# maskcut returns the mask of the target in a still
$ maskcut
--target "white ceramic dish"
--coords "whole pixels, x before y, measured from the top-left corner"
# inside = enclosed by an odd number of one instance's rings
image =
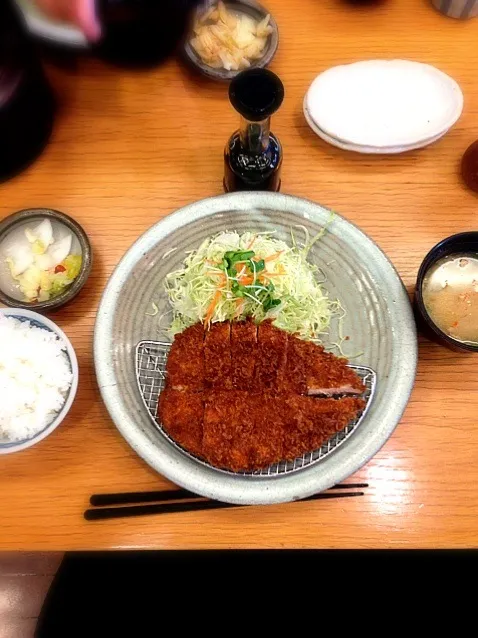
[[[62,408],[51,423],[39,433],[28,439],[22,441],[8,442],[0,439],[0,455],[15,453],[29,448],[37,444],[48,436],[60,425],[67,415],[71,408],[77,392],[79,377],[79,369],[76,354],[70,341],[63,331],[51,320],[37,313],[24,309],[4,308],[0,308],[0,314],[22,320],[27,320],[40,327],[52,331],[57,335],[65,342],[67,355],[69,360],[73,376],[72,384],[69,391]]]
[[[307,100],[305,97],[303,109],[305,118],[311,129],[323,140],[329,144],[343,150],[364,154],[399,154],[419,149],[427,146],[441,139],[449,130],[446,130],[434,137],[408,146],[380,147],[367,146],[350,144],[330,136],[316,125],[309,112],[307,106]]]
[[[55,21],[44,14],[37,6],[33,0],[15,0],[18,7],[25,20],[28,28],[31,34],[41,39],[61,45],[74,48],[88,48],[88,42],[81,30],[71,24]]]
[[[371,367],[377,374],[377,385],[372,403],[360,426],[339,446],[317,463],[291,473],[274,476],[247,476],[227,473],[199,462],[172,444],[152,419],[146,408],[137,383],[135,355],[139,341],[160,339],[158,320],[170,307],[162,284],[166,274],[179,267],[187,251],[197,248],[206,237],[225,230],[275,231],[277,238],[290,242],[290,228],[299,225],[306,227],[312,237],[316,235],[330,219],[331,212],[310,201],[275,193],[244,193],[240,192],[198,201],[166,217],[140,237],[119,263],[104,292],[97,314],[94,341],[94,358],[98,382],[104,402],[119,431],[139,455],[157,471],[175,483],[206,497],[241,504],[266,504],[298,500],[324,490],[343,480],[356,471],[380,449],[398,424],[414,383],[417,358],[416,330],[408,295],[397,273],[388,259],[372,240],[343,217],[336,215],[324,235],[310,250],[309,259],[327,274],[325,286],[332,299],[339,298],[347,310],[342,333],[348,335],[347,354],[360,354],[352,363]],[[337,338],[338,325],[335,321],[324,343],[329,349]],[[157,317],[151,316],[152,302],[158,305]]]
[[[430,65],[407,60],[367,60],[327,69],[312,82],[306,96],[307,111],[314,124],[329,137],[342,143],[354,146],[387,149],[420,147],[426,140],[437,139],[452,127],[461,115],[463,107],[463,95],[457,83],[446,74]]]

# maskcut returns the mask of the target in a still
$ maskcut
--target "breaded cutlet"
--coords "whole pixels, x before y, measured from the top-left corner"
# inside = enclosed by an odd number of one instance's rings
[[[204,413],[203,432],[203,445],[202,452],[204,456],[212,465],[238,471],[249,466],[249,445],[245,443],[250,437],[254,428],[254,416],[257,398],[247,392],[235,391],[214,391],[209,394]]]
[[[234,471],[248,471],[261,469],[282,460],[290,460],[318,448],[331,436],[345,427],[365,407],[362,400],[349,397],[341,399],[318,399],[291,394],[287,395],[254,394],[233,391],[231,392],[211,392],[207,400],[204,414],[202,454],[207,461],[213,465]]]
[[[166,389],[161,395],[157,416],[171,437],[192,454],[207,460],[211,465],[233,471],[259,470],[282,460],[290,460],[317,449],[358,415],[366,404],[362,399],[351,396],[338,399],[313,397],[308,395],[361,394],[364,388],[360,379],[344,360],[325,352],[322,347],[302,340],[273,326],[271,321],[262,322],[257,328],[251,320],[236,323],[222,322],[213,324],[204,336],[202,324],[196,324],[176,337],[168,359]]]
[[[306,371],[303,353],[301,346],[304,342],[299,340],[295,335],[288,334],[287,360],[282,377],[280,381],[280,391],[306,395],[307,391]],[[323,351],[323,347],[317,346],[316,352],[319,353]]]
[[[170,389],[166,389],[161,392],[158,408],[158,417],[167,433],[180,445],[192,454],[199,457],[203,457],[203,423],[205,394],[201,393],[184,392]]]
[[[192,392],[199,392],[205,390],[205,378],[203,349],[204,343],[204,329],[202,325],[198,323],[186,329],[181,333],[176,335],[168,356],[167,365],[167,387],[176,390]]]
[[[231,352],[232,374],[232,385],[235,390],[249,390],[253,388],[254,373],[256,362],[257,340],[257,327],[251,319],[233,323],[231,329]]]
[[[345,397],[337,399],[319,399],[312,397],[291,394],[280,398],[276,410],[279,417],[285,424],[283,446],[284,460],[292,460],[297,457],[320,448],[328,439],[340,431],[365,408],[365,401],[354,397]]]
[[[307,391],[308,395],[327,395],[342,394],[359,395],[363,393],[365,388],[361,380],[353,369],[347,366],[347,360],[336,357],[332,353],[324,352],[318,355],[313,348],[316,345],[304,341],[305,347],[304,367],[306,371],[306,375]]]
[[[347,360],[339,358],[332,354],[325,352],[323,347],[310,342],[304,341],[293,335],[288,335],[287,363],[285,367],[282,390],[311,395],[327,395],[342,394],[361,395],[365,389],[360,379],[353,369],[348,367]]]
[[[228,389],[232,388],[231,351],[231,326],[230,322],[219,322],[211,324],[206,332],[204,344],[204,355],[205,377],[207,388]]]
[[[260,323],[258,328],[257,345],[257,356],[254,379],[254,385],[249,390],[259,392],[266,391],[278,391],[283,377],[287,359],[287,348],[288,338],[286,332],[274,327],[270,319]]]

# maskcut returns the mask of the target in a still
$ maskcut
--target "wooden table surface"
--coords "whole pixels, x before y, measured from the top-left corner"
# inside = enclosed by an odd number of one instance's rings
[[[78,397],[68,418],[52,436],[31,450],[0,458],[0,550],[139,548],[284,548],[469,547],[478,545],[478,375],[476,354],[455,354],[421,338],[416,385],[400,426],[378,455],[352,478],[371,484],[364,497],[342,501],[304,503],[144,518],[102,523],[86,523],[82,516],[90,494],[97,492],[168,488],[168,482],[153,472],[120,437],[102,404],[96,384],[92,355],[93,327],[101,293],[116,264],[135,239],[161,218],[193,200],[222,193],[222,148],[238,121],[227,99],[227,87],[193,77],[174,60],[154,71],[139,74],[110,68],[97,61],[82,58],[75,69],[48,68],[62,105],[51,144],[38,162],[21,176],[0,187],[0,218],[27,206],[59,208],[76,218],[91,236],[95,255],[94,273],[74,305],[50,315],[70,336],[79,358],[81,377]],[[434,244],[450,234],[477,228],[477,198],[461,184],[458,169],[462,153],[478,135],[478,20],[456,21],[437,14],[426,0],[391,0],[373,8],[354,9],[340,0],[268,0],[280,29],[280,48],[271,68],[281,76],[286,88],[286,99],[272,126],[284,144],[283,191],[314,200],[341,213],[368,233],[391,258],[411,293],[421,259]],[[445,138],[427,149],[389,158],[354,155],[326,145],[309,130],[302,115],[302,99],[314,76],[328,67],[362,58],[407,58],[434,64],[457,80],[465,93],[463,118]]]

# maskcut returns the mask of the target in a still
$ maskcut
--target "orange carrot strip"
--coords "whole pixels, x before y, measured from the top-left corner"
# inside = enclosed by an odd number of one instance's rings
[[[208,308],[204,322],[205,324],[209,323],[213,315],[222,294],[222,288],[218,288],[215,293],[213,298]]]
[[[263,261],[267,263],[268,262],[273,261],[279,257],[284,252],[283,250],[264,258]]]
[[[256,240],[256,236],[254,236],[252,240],[248,246],[247,246],[246,250],[249,251],[252,247],[254,244]]]

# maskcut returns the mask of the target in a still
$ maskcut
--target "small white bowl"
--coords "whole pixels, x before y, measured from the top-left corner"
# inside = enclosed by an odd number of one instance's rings
[[[48,436],[60,425],[67,415],[71,408],[77,392],[79,377],[79,369],[76,354],[68,338],[62,330],[53,322],[49,319],[35,312],[24,309],[0,308],[0,315],[11,317],[21,320],[27,320],[37,326],[53,332],[64,341],[73,376],[72,383],[63,406],[49,425],[31,438],[22,441],[0,442],[0,455],[18,452],[29,448],[37,444]]]

